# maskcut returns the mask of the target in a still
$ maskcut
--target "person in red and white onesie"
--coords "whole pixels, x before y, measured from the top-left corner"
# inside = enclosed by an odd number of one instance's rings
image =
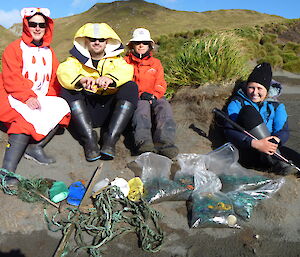
[[[70,110],[66,101],[58,96],[61,88],[56,76],[56,71],[59,64],[54,52],[50,45],[52,38],[54,25],[53,20],[49,17],[50,13],[49,9],[45,8],[25,8],[20,12],[23,19],[23,29],[22,36],[7,46],[2,55],[2,73],[0,77],[0,121],[4,123],[8,129],[9,137],[0,174],[6,180],[7,184],[19,182],[14,177],[7,176],[7,172],[15,172],[18,164],[23,154],[26,158],[34,160],[41,164],[50,164],[56,161],[45,154],[43,148],[55,134],[59,124],[63,126],[67,126],[70,119]]]

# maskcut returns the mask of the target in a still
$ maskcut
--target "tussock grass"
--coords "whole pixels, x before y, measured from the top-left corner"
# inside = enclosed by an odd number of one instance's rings
[[[231,34],[224,34],[213,34],[200,39],[197,39],[185,44],[180,51],[171,62],[166,76],[169,83],[176,86],[200,86],[209,83],[221,82],[224,83],[245,77],[247,70],[246,58],[242,54],[238,38]]]
[[[300,58],[296,59],[298,60],[293,60],[288,62],[284,64],[283,65],[283,69],[287,70],[291,72],[298,73],[300,73]]]
[[[257,62],[260,63],[265,62],[269,62],[272,66],[274,68],[281,68],[283,65],[283,58],[279,55],[268,55],[263,58],[262,58]]]
[[[294,52],[296,54],[300,54],[300,44],[293,42],[288,42],[284,45],[283,50],[283,51],[288,52]]]

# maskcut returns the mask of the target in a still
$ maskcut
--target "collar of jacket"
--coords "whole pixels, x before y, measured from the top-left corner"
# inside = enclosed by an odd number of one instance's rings
[[[136,56],[131,52],[130,51],[129,57],[135,62],[139,63],[144,62],[142,63],[147,63],[151,62],[152,52],[148,53],[150,54],[141,59]]]
[[[79,51],[75,45],[74,45],[72,49],[69,52],[72,56],[76,58],[79,62],[93,69],[97,69],[93,66],[91,56],[88,57],[84,55]],[[121,45],[113,51],[111,52],[109,56],[105,55],[104,56],[102,59],[108,58],[111,57],[118,56],[121,49],[121,52],[124,48],[123,44],[119,44]],[[114,54],[115,52],[115,56]]]

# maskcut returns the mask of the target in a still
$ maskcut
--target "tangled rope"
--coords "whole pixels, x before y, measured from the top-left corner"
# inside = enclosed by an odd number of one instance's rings
[[[45,216],[49,229],[54,232],[61,231],[65,234],[71,225],[75,225],[75,233],[74,237],[76,245],[73,249],[75,251],[80,249],[85,250],[93,257],[98,257],[102,256],[101,247],[118,236],[132,232],[136,233],[138,237],[139,245],[144,251],[151,252],[156,252],[160,250],[164,240],[164,234],[158,223],[162,216],[159,212],[151,207],[143,200],[139,202],[134,202],[125,197],[117,186],[112,186],[105,189],[93,199],[93,207],[88,209],[86,213],[76,208],[67,208],[68,213],[67,217],[59,219],[60,213],[55,213],[50,220],[47,215],[46,209],[44,209]],[[47,195],[50,186],[53,181],[48,179],[40,178],[27,179],[20,175],[1,169],[0,176],[0,187],[6,194],[15,195],[23,201],[32,203],[33,202],[41,201],[45,203],[44,199],[39,195]],[[6,181],[7,177],[17,178],[19,181],[17,188],[10,188]],[[64,256],[70,252],[70,241],[65,248]]]
[[[44,201],[40,196],[40,194],[45,195],[47,195],[48,189],[51,185],[53,181],[48,179],[42,178],[36,178],[28,179],[18,174],[11,172],[10,172],[5,169],[1,168],[0,171],[0,189],[2,189],[4,193],[11,195],[15,195],[23,201],[32,203],[33,202],[41,201],[45,202]],[[15,178],[19,180],[19,182],[17,186],[12,188],[8,185],[6,179],[8,177]]]
[[[75,226],[75,233],[74,237],[76,244],[73,250],[86,250],[91,256],[96,257],[102,256],[101,247],[121,234],[126,234],[132,232],[136,233],[139,241],[139,245],[144,251],[151,252],[155,252],[159,251],[163,243],[164,238],[164,234],[157,221],[162,218],[161,214],[156,210],[150,207],[146,202],[142,201],[137,203],[129,200],[122,194],[119,188],[114,185],[105,189],[93,199],[93,208],[90,208],[87,213],[81,211],[77,208],[69,208],[68,217],[57,221],[58,213],[54,214],[51,220],[45,215],[50,231],[62,230],[64,235],[72,224]]]

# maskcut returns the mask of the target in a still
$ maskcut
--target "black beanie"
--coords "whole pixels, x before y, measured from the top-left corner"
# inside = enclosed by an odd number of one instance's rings
[[[268,63],[264,62],[264,63],[259,64],[254,68],[252,72],[249,76],[247,82],[255,82],[260,84],[264,86],[267,90],[267,91],[269,90],[272,78],[272,72],[271,65]]]

